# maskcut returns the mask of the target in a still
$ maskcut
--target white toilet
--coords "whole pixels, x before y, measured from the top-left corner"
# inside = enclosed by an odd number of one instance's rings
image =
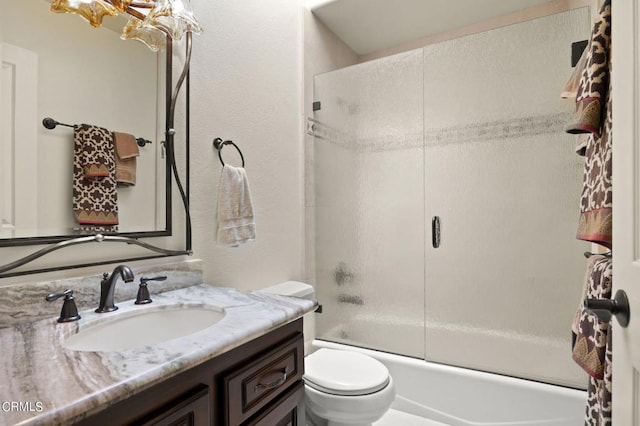
[[[395,390],[393,381],[387,369],[382,363],[367,355],[349,351],[322,348],[305,357],[305,373],[303,377],[305,385],[305,407],[308,423],[317,426],[369,426],[383,416],[389,409],[395,397]]]
[[[315,426],[369,426],[380,418],[387,412],[395,398],[395,388],[391,377],[384,364],[365,354],[350,351],[322,348],[305,357],[305,373],[303,377],[305,385],[305,410],[308,424]],[[307,284],[295,281],[288,281],[259,290],[264,293],[297,297],[315,300],[315,293],[313,287]]]

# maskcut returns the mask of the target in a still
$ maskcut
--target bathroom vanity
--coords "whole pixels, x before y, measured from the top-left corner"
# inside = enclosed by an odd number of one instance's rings
[[[164,381],[77,423],[85,426],[138,424],[143,425],[257,425],[269,426],[297,424],[298,408],[303,399],[303,386],[302,382],[304,351],[302,332],[302,320],[298,319],[230,351]]]
[[[119,311],[103,314],[81,309],[79,321],[59,324],[54,318],[22,323],[0,329],[0,364],[0,401],[29,402],[33,409],[0,411],[0,425],[121,425],[128,424],[151,425],[296,425],[304,393],[302,382],[304,351],[301,316],[317,307],[314,301],[255,292],[244,293],[237,290],[201,284],[153,295],[152,305],[134,305],[132,300],[118,303]],[[67,339],[119,315],[137,315],[146,308],[158,312],[169,311],[179,306],[197,307],[214,305],[225,315],[218,322],[199,331],[166,341],[105,351],[78,350],[67,347]],[[143,339],[143,333],[132,329]]]

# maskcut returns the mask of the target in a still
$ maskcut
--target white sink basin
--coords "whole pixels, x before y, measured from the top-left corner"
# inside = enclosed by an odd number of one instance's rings
[[[80,351],[119,351],[162,342],[177,338],[186,336],[212,326],[224,318],[225,314],[224,309],[211,305],[197,305],[182,304],[166,306],[148,307],[134,311],[98,314],[102,316],[93,322],[85,325],[81,323],[78,333],[70,336],[63,342],[63,346],[68,349]]]

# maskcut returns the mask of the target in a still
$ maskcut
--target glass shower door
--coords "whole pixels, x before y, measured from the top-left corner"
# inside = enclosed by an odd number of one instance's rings
[[[424,358],[424,234],[423,101],[422,51],[414,51],[316,76],[314,82],[314,99],[320,102],[320,109],[314,113],[315,223],[316,292],[324,312],[316,317],[318,338]]]
[[[560,98],[560,92],[571,74],[570,51],[572,42],[585,39],[589,33],[589,11],[583,8],[441,43],[424,48],[425,61],[425,154],[426,222],[439,215],[441,222],[441,245],[435,249],[428,238],[426,250],[426,359],[434,361],[576,386],[582,376],[570,356],[570,325],[580,297],[584,271],[584,252],[589,246],[575,240],[583,160],[575,152],[575,137],[563,132],[574,111],[574,103]]]
[[[583,160],[575,152],[575,137],[563,131],[573,115],[574,103],[559,96],[572,71],[569,61],[572,43],[587,38],[591,21],[586,7],[432,45],[425,48],[353,66],[314,77],[314,95],[320,106],[313,118],[315,201],[315,289],[325,311],[316,317],[318,338],[450,364],[577,387],[584,378],[570,356],[570,325],[581,294],[586,244],[575,240]],[[439,241],[434,241],[436,229],[439,221]]]

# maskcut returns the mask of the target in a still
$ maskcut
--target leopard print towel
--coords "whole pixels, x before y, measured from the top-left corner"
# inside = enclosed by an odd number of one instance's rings
[[[85,124],[74,126],[73,204],[74,215],[79,226],[76,233],[114,232],[118,230],[117,188],[115,178],[115,170],[114,147],[112,133],[101,127]],[[104,165],[107,172],[106,176],[86,174],[86,164],[97,164]]]
[[[608,333],[608,341],[605,354],[605,370],[603,379],[597,379],[593,377],[589,377],[589,381],[587,389],[587,400],[585,418],[585,426],[612,426],[612,349],[611,345],[612,337],[612,333]]]
[[[610,324],[601,321],[594,315],[585,310],[581,301],[576,313],[572,327],[574,335],[573,360],[589,374],[587,404],[585,416],[585,425],[590,426],[611,425],[611,401],[612,373],[611,366],[612,354]],[[583,295],[585,299],[610,299],[612,291],[612,262],[610,258],[600,255],[592,255],[587,262],[587,270]]]
[[[573,352],[573,359],[591,376],[597,379],[603,379],[604,375],[605,354],[609,324],[599,321],[597,317],[585,309],[581,299],[572,328],[576,336]],[[610,299],[612,286],[612,263],[611,259],[601,255],[593,255],[588,259],[584,290],[583,295],[584,299],[600,299],[605,300]]]
[[[577,146],[577,152],[585,157],[577,239],[593,242],[612,249],[612,83],[610,78],[612,70],[611,45],[611,0],[606,0],[600,10],[587,49],[586,65],[583,71],[576,96],[577,119],[566,129],[570,133],[578,133],[582,137]],[[608,323],[603,323],[580,307],[573,326],[575,341],[572,358],[589,374],[585,420],[586,426],[610,426],[612,422],[612,369],[611,335]],[[612,277],[611,259],[601,256],[593,256],[589,260],[584,294],[585,298],[596,298],[607,299],[611,297]]]
[[[592,133],[597,137],[601,136],[602,119],[604,118],[603,110],[606,103],[610,77],[608,66],[610,55],[611,23],[611,0],[606,0],[600,11],[592,32],[586,52],[586,63],[581,76],[576,95],[576,120],[567,127],[567,133]]]
[[[583,180],[577,238],[583,240],[593,242],[611,248],[612,228],[612,119],[611,72],[612,68],[611,51],[611,2],[608,0],[603,4],[593,30],[587,51],[586,65],[581,77],[576,99],[577,111],[577,120],[566,130],[572,133],[587,133],[586,145],[583,138],[578,144],[577,152],[585,154]]]

